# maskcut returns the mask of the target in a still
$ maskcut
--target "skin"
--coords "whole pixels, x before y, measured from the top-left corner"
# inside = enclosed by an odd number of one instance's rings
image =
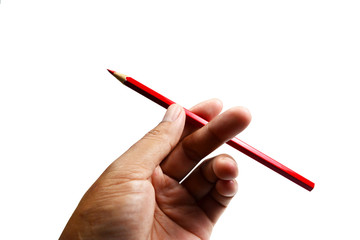
[[[217,98],[200,103],[190,110],[210,122],[199,130],[191,124],[185,122],[185,112],[180,106],[175,104],[169,107],[161,123],[149,132],[126,152],[111,164],[84,195],[64,229],[60,239],[167,239],[209,239],[214,225],[225,209],[237,191],[237,183],[235,179],[238,173],[237,164],[232,157],[224,154],[205,160],[180,185],[179,183],[196,165],[200,161],[215,149],[242,131],[249,123],[251,118],[247,109],[240,107],[231,108],[221,114],[222,104]]]

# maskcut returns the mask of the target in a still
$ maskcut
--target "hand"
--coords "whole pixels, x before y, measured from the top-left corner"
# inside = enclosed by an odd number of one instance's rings
[[[185,123],[185,114],[183,108],[175,104],[169,107],[161,123],[149,132],[109,166],[83,197],[66,226],[60,239],[154,239],[209,239],[213,227],[216,222],[237,191],[237,184],[235,180],[238,172],[237,165],[233,158],[227,155],[221,155],[205,160],[180,185],[179,183],[196,165],[200,161],[211,152],[246,128],[250,121],[250,114],[246,109],[239,107],[233,108],[219,115],[223,107],[219,100],[209,100],[195,106],[190,110],[210,122],[200,129]]]

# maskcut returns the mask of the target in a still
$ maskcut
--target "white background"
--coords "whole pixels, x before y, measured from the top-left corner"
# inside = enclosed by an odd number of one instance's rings
[[[2,0],[0,7],[0,193],[0,239],[57,239],[83,194],[109,164],[160,121],[165,110],[122,85],[107,72],[107,67],[127,74],[186,107],[190,107],[200,101],[215,97],[223,100],[225,109],[239,104],[248,107],[253,114],[252,124],[238,137],[316,183],[315,189],[310,193],[228,146],[223,146],[216,153],[229,153],[237,159],[240,168],[238,194],[214,229],[212,239],[360,239],[359,221],[360,211],[359,182],[359,127],[360,5],[358,1],[284,1],[184,1],[57,0]]]

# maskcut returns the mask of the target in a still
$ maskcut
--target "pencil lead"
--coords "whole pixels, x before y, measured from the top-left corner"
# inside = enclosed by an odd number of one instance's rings
[[[115,72],[115,71],[108,69],[107,69],[113,76]]]

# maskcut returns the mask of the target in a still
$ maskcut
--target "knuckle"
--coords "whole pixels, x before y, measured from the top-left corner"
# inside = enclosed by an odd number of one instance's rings
[[[153,129],[149,131],[145,134],[144,139],[154,140],[157,141],[162,141],[166,140],[165,134],[164,131],[157,128]]]
[[[146,133],[143,139],[152,141],[162,145],[164,148],[164,145],[170,148],[171,150],[173,146],[171,143],[170,138],[166,129],[160,126],[159,126],[155,128]]]
[[[144,136],[149,137],[156,137],[161,136],[162,133],[163,132],[157,129],[153,129],[151,130]]]

